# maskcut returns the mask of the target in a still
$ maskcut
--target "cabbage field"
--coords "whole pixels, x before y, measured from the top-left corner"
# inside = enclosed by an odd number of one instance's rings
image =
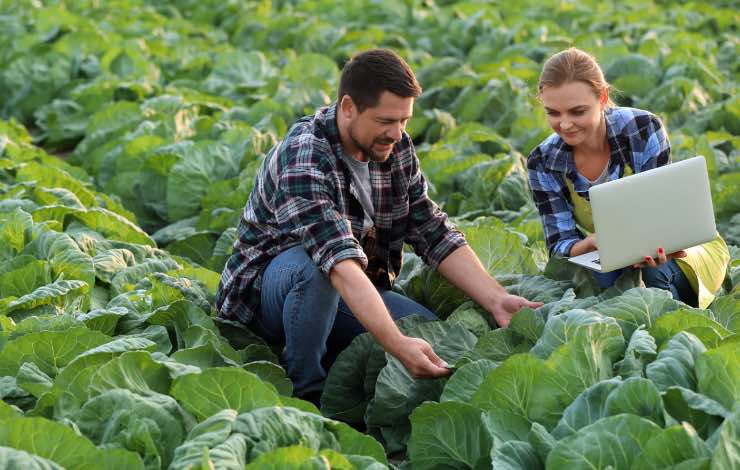
[[[740,99],[738,95],[740,10],[736,1],[467,0],[157,0],[0,0],[0,463],[2,469],[384,469],[740,469]],[[235,227],[262,159],[295,119],[333,101],[342,64],[354,53],[376,46],[393,48],[411,64],[424,90],[409,126],[433,198],[453,217],[486,267],[508,290],[545,304],[516,314],[508,329],[497,329],[482,311],[409,252],[396,288],[435,311],[442,321],[408,317],[398,324],[405,333],[426,339],[455,370],[448,379],[415,380],[367,334],[359,335],[331,369],[319,407],[297,398],[278,358],[281,353],[241,326],[215,317],[214,297],[220,273],[236,235]],[[635,272],[622,276],[613,287],[601,292],[589,274],[570,264],[548,260],[538,215],[529,194],[524,163],[529,151],[550,132],[536,95],[536,81],[544,59],[571,44],[595,54],[615,88],[614,101],[658,113],[668,129],[675,161],[701,154],[708,162],[718,228],[730,247],[732,260],[720,293],[709,309],[696,309],[671,299],[669,292],[641,287]]]

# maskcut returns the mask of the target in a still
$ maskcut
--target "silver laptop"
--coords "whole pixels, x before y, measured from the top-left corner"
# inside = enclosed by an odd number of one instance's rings
[[[569,261],[598,272],[608,272],[644,261],[645,256],[657,256],[657,248],[662,246],[667,254],[713,240],[717,236],[707,169],[704,157],[698,156],[692,158],[591,187],[589,191],[598,250],[571,258]]]

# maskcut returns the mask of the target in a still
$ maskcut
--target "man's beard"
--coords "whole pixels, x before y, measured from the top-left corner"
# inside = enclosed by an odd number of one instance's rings
[[[361,150],[364,156],[369,160],[380,163],[386,161],[388,157],[382,154],[379,154],[373,151],[371,147],[367,147],[359,143],[359,142],[355,137],[353,131],[353,126],[350,124],[348,127],[348,131],[349,137],[354,145]],[[377,139],[372,142],[377,143],[383,145],[390,144],[394,144],[395,141],[391,139],[387,139],[377,140]]]

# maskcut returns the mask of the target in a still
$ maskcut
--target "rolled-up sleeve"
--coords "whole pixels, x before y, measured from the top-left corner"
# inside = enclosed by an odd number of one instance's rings
[[[449,220],[448,216],[428,197],[428,185],[421,171],[418,160],[415,155],[412,155],[411,177],[409,187],[409,219],[407,240],[414,250],[431,268],[436,269],[445,258],[458,248],[467,244],[465,237]]]
[[[303,166],[297,163],[288,166],[280,176],[275,204],[276,216],[281,232],[300,241],[305,250],[322,272],[328,275],[332,268],[339,262],[346,259],[356,259],[364,269],[367,265],[367,258],[357,240],[353,235],[350,222],[337,211],[332,195],[336,194],[335,188],[328,177],[313,165]]]
[[[563,185],[557,175],[551,172],[547,172],[542,165],[539,149],[535,149],[528,159],[528,177],[533,199],[540,215],[546,243],[550,255],[569,256],[572,246],[583,237],[577,229],[572,206],[563,193]]]

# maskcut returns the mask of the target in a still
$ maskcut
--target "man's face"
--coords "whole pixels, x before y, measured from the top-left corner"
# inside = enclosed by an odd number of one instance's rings
[[[361,151],[365,159],[377,162],[382,162],[388,159],[396,143],[400,141],[405,127],[412,115],[414,98],[403,98],[387,91],[383,91],[376,106],[367,108],[362,113],[358,113],[356,107],[348,95],[344,96],[341,103],[342,112],[347,116],[347,130],[352,144]]]

